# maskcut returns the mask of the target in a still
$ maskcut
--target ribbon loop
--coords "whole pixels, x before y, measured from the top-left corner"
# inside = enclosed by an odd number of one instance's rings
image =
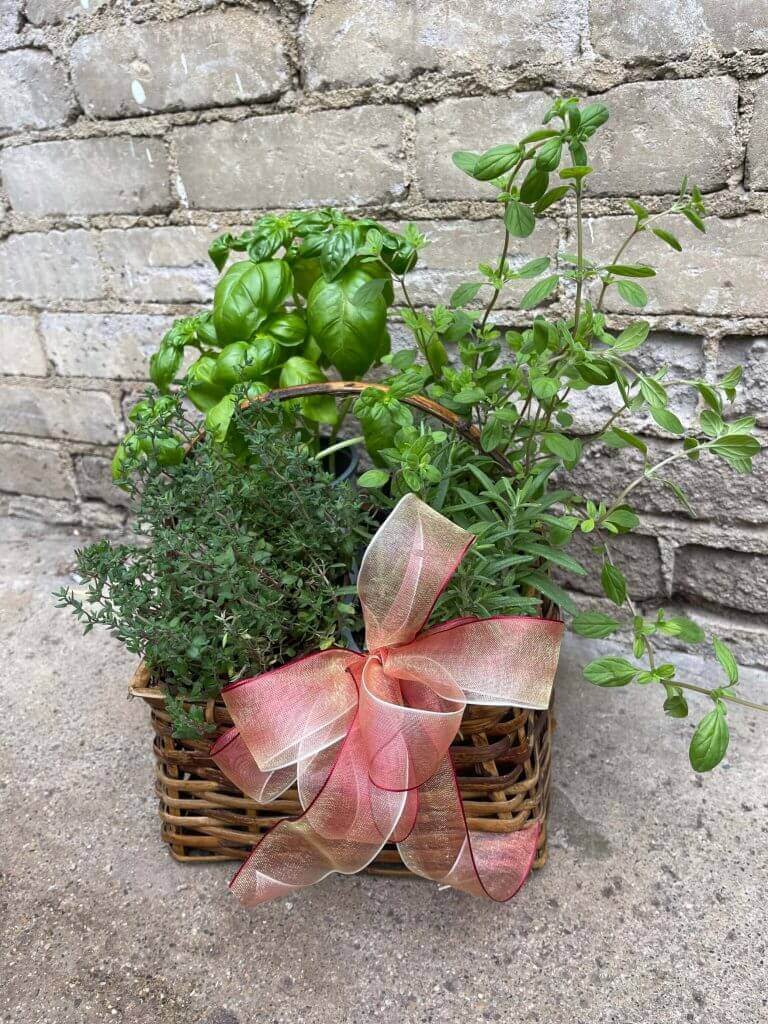
[[[336,649],[316,653],[225,688],[222,694],[236,727],[215,743],[210,755],[229,778],[261,803],[269,801],[296,781],[303,813],[295,820],[283,819],[263,837],[231,883],[232,890],[249,907],[318,881],[331,872],[354,873],[366,867],[388,841],[396,842],[404,863],[416,873],[473,894],[503,900],[511,898],[528,876],[535,854],[540,824],[511,833],[474,833],[468,828],[449,749],[460,728],[466,703],[547,708],[554,679],[563,624],[554,620],[503,616],[487,619],[461,618],[421,632],[439,596],[474,538],[410,494],[401,500],[371,542],[362,562],[358,585],[366,625],[367,655]]]

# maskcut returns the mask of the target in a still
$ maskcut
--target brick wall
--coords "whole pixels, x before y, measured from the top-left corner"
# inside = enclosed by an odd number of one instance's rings
[[[209,299],[215,276],[205,254],[209,240],[223,229],[246,224],[265,209],[330,203],[392,221],[417,220],[434,241],[414,279],[413,295],[424,303],[444,299],[480,258],[494,251],[499,232],[487,191],[452,168],[451,151],[512,140],[537,120],[558,90],[602,97],[613,118],[599,137],[587,209],[589,243],[602,254],[622,224],[627,196],[639,196],[652,211],[667,203],[686,170],[702,185],[713,214],[706,237],[683,231],[683,257],[654,248],[653,261],[671,273],[650,284],[651,362],[667,360],[682,373],[712,375],[742,361],[749,381],[739,410],[762,416],[768,376],[768,0],[445,0],[289,0],[216,3],[199,0],[0,0],[0,511],[98,527],[121,523],[121,497],[108,482],[108,459],[145,372],[147,356],[172,318],[192,311]],[[694,523],[681,514],[670,493],[651,487],[637,492],[644,518],[640,536],[630,538],[621,556],[641,598],[687,608],[735,642],[744,661],[768,664],[768,636],[764,616],[768,587],[768,458],[760,457],[755,478],[736,477],[719,464],[686,465],[681,472],[699,517]],[[579,474],[594,494],[611,494],[626,471],[611,452],[595,452]],[[551,253],[570,243],[566,222],[552,214],[511,255]],[[647,419],[638,424],[660,452],[670,442]],[[511,289],[500,322],[523,324]],[[593,400],[578,412],[582,428],[601,419]],[[619,326],[625,309],[617,302],[611,309]]]

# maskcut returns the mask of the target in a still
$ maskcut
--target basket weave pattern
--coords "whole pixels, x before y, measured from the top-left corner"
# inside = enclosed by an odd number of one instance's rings
[[[131,693],[149,703],[155,737],[156,783],[163,838],[175,859],[184,862],[244,860],[266,831],[284,817],[298,816],[302,810],[294,787],[269,805],[259,805],[227,780],[208,755],[212,742],[233,724],[223,701],[210,699],[205,705],[205,719],[217,728],[204,740],[183,740],[172,738],[170,720],[164,709],[161,689],[151,686],[146,668],[141,664],[132,681]],[[551,711],[467,705],[461,729],[450,749],[470,829],[498,833],[514,832],[538,820],[543,824],[534,868],[546,862],[546,819],[550,787],[551,738],[554,722]],[[394,846],[386,846],[368,869],[371,873],[412,877]]]

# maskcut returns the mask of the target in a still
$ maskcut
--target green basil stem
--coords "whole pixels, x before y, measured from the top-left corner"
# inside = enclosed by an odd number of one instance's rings
[[[312,456],[310,461],[319,461],[325,457],[347,448],[364,442],[364,437],[360,435],[336,443],[318,452]]]

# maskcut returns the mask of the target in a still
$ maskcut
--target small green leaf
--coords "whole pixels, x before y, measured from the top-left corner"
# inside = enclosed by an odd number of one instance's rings
[[[504,144],[494,147],[486,151],[477,158],[471,175],[479,181],[492,181],[509,171],[520,160],[520,149],[515,145]]]
[[[571,191],[571,187],[567,185],[558,186],[545,193],[534,205],[534,211],[537,215],[561,200]]]
[[[689,751],[690,762],[694,770],[698,772],[705,772],[713,769],[724,758],[729,742],[729,731],[725,715],[725,707],[722,702],[718,701],[715,707],[705,715],[698,725],[691,740]]]
[[[479,154],[468,151],[457,151],[452,154],[452,161],[455,166],[471,177],[475,177],[475,168]]]
[[[519,305],[521,309],[525,310],[533,308],[538,305],[556,289],[559,279],[559,275],[554,274],[544,278],[527,291],[520,301]]]
[[[682,246],[677,238],[671,233],[661,228],[656,227],[652,229],[653,234],[662,240],[672,248],[678,252],[682,252]]]
[[[651,267],[644,265],[634,265],[613,264],[607,265],[605,269],[615,276],[634,278],[648,278],[656,276],[656,271]]]
[[[543,435],[543,445],[545,449],[563,460],[566,465],[576,463],[581,455],[582,447],[579,441],[561,434],[553,433],[547,433]]]
[[[674,718],[683,718],[687,717],[689,711],[687,702],[683,696],[681,687],[668,685],[667,688],[667,697],[664,702],[663,709],[668,716]]]
[[[632,351],[640,346],[648,337],[650,326],[648,322],[643,320],[639,320],[634,322],[619,334],[613,346],[614,351],[625,353]]]
[[[612,511],[605,521],[611,523],[618,528],[619,532],[628,532],[636,528],[640,522],[639,517],[629,508],[622,506]]]
[[[376,277],[367,281],[360,286],[351,297],[352,304],[363,307],[367,305],[379,295],[382,293],[387,283],[386,277]]]
[[[651,405],[650,410],[651,416],[658,425],[668,432],[678,435],[685,433],[685,428],[677,416],[668,410],[663,408]]]
[[[520,279],[532,278],[538,276],[550,267],[550,259],[547,257],[539,257],[527,262],[517,270],[514,273],[515,278]]]
[[[677,637],[685,643],[691,643],[695,644],[703,642],[705,635],[703,630],[698,624],[683,616],[678,616],[657,622],[657,628],[660,632],[670,636]]]
[[[653,408],[661,408],[665,407],[668,401],[668,396],[666,391],[662,385],[655,379],[638,374],[638,379],[641,393],[645,401]]]
[[[548,401],[556,395],[559,389],[559,384],[558,380],[550,377],[534,377],[531,382],[531,389],[535,397],[541,401]]]
[[[593,168],[586,165],[568,167],[559,171],[559,177],[565,180],[572,179],[579,181],[593,172]]]
[[[382,487],[388,482],[390,475],[388,471],[381,469],[371,469],[362,474],[358,479],[357,482],[360,487],[368,489],[374,489]]]
[[[626,602],[627,592],[626,580],[622,572],[614,565],[608,562],[605,562],[602,569],[601,576],[601,583],[605,594],[615,605],[620,606]]]
[[[639,285],[634,282],[628,281],[622,281],[618,283],[618,292],[622,299],[630,305],[636,308],[643,308],[648,302],[648,296],[645,290]]]
[[[591,638],[603,639],[608,637],[621,628],[621,623],[611,617],[599,612],[585,612],[574,616],[571,625],[572,630],[579,635]]]
[[[647,445],[637,436],[620,428],[614,426],[605,433],[602,438],[603,442],[617,448],[630,446],[635,448],[644,454],[647,454]]]
[[[467,282],[458,286],[451,295],[450,304],[452,308],[462,307],[470,302],[475,298],[483,284],[482,282]]]
[[[637,668],[624,658],[613,656],[606,656],[594,660],[585,666],[583,673],[586,679],[596,685],[603,687],[618,687],[630,684],[637,673]]]
[[[524,238],[529,236],[535,229],[535,217],[531,207],[510,198],[506,205],[504,220],[508,230],[512,236]]]
[[[737,685],[739,678],[739,671],[737,662],[727,645],[715,637],[713,640],[713,648],[717,659],[723,668],[728,679],[730,685]]]

